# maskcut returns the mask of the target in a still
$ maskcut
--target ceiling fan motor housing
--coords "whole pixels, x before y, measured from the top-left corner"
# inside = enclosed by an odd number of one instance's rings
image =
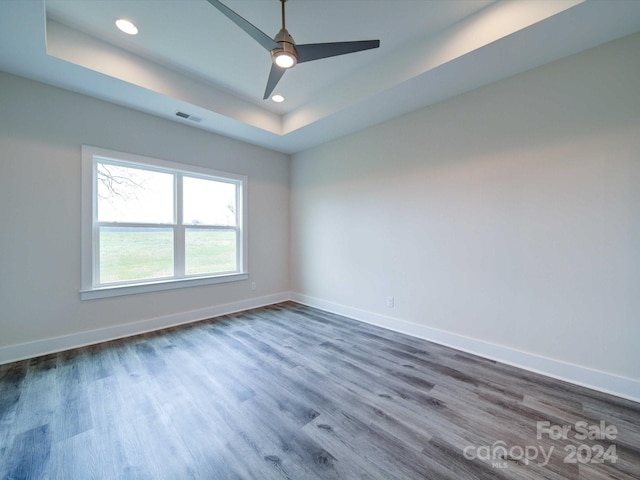
[[[295,42],[293,38],[285,28],[282,28],[274,38],[274,40],[282,47],[279,49],[275,49],[271,50],[272,59],[277,65],[282,66],[277,60],[277,57],[286,55],[291,58],[292,62],[290,66],[282,68],[291,68],[297,64],[298,55],[295,46]]]

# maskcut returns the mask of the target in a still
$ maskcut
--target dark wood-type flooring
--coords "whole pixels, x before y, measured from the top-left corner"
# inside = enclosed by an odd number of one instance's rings
[[[640,479],[640,405],[417,339],[292,303],[285,303],[208,321],[6,365],[0,367],[0,478],[5,479],[351,479]],[[603,423],[617,431],[605,439],[579,439],[580,425],[592,428]],[[547,433],[537,436],[536,422],[546,422],[550,427],[572,426],[565,438],[551,439]]]

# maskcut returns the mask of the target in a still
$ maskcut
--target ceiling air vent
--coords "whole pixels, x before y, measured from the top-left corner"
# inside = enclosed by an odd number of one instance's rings
[[[176,111],[176,116],[192,121],[198,123],[202,122],[202,118],[200,118],[184,112],[178,111],[177,113]]]

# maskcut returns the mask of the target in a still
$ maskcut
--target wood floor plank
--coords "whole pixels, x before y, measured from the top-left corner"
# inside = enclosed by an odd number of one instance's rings
[[[545,377],[473,355],[289,302],[189,325],[0,366],[0,479],[256,479],[263,480],[337,479],[392,480],[427,479],[640,479],[640,404]],[[612,439],[579,439],[574,428],[577,423],[615,425],[618,434]],[[546,421],[551,426],[572,428],[565,438],[537,437],[537,424]],[[598,463],[588,461],[601,447],[615,447],[617,460]],[[580,461],[566,462],[571,449],[580,449]],[[526,449],[536,449],[536,459],[523,456]],[[539,452],[550,453],[544,463]]]

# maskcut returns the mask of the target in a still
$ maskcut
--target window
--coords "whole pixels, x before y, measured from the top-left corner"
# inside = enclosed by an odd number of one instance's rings
[[[246,226],[242,208],[246,205],[246,177],[178,164],[140,156],[83,146],[83,160],[82,281],[81,298],[86,299],[246,279]]]

